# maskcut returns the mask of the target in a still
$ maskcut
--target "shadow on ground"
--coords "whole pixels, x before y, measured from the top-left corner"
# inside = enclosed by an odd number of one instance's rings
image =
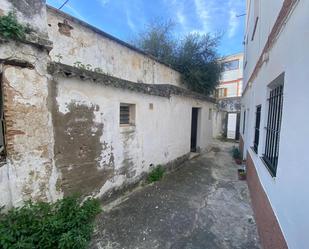
[[[186,162],[181,169],[164,177],[162,181],[144,188],[132,194],[129,199],[121,203],[108,212],[103,213],[98,217],[96,231],[91,244],[91,249],[152,249],[156,248],[165,249],[254,249],[260,248],[256,227],[250,202],[249,194],[246,182],[237,180],[237,167],[233,161],[231,155],[232,143],[217,141],[211,151],[193,160]]]

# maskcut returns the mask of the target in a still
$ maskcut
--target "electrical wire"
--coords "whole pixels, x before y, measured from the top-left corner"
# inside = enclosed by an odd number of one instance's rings
[[[60,10],[66,5],[69,0],[66,0],[58,9]]]

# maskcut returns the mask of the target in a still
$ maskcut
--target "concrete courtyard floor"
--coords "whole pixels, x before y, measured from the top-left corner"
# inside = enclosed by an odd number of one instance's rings
[[[92,249],[152,249],[156,248],[169,249],[231,249],[235,248],[246,249],[255,249],[260,247],[257,231],[250,202],[249,194],[246,182],[237,180],[237,166],[232,159],[231,150],[234,144],[217,141],[211,151],[185,163],[179,170],[165,176],[161,181],[138,190],[131,194],[129,198],[121,202],[110,210],[102,213],[97,220],[97,226],[91,246]]]

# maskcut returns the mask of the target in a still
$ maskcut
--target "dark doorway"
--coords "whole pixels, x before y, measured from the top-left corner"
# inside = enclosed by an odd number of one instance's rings
[[[240,113],[237,113],[237,117],[236,128],[236,140],[238,141],[240,137]]]
[[[191,130],[191,152],[196,152],[197,150],[197,135],[198,119],[198,114],[199,108],[192,108],[192,113]]]

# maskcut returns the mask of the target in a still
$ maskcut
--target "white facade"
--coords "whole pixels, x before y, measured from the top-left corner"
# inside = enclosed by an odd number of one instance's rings
[[[241,127],[244,123],[244,111],[246,111],[245,130],[241,132],[244,140],[244,150],[252,158],[261,183],[277,219],[289,248],[294,249],[309,249],[309,239],[308,235],[309,227],[309,183],[308,176],[309,168],[308,147],[309,101],[308,94],[309,86],[308,82],[309,34],[308,28],[309,24],[309,1],[271,1],[263,0],[247,1],[248,12],[247,21],[245,56],[244,81],[244,91],[242,101],[242,114]],[[272,176],[261,159],[265,151],[266,130],[268,114],[270,83],[284,72],[283,107],[279,146],[279,156],[276,177]],[[280,11],[287,2],[294,2],[293,7],[269,48],[262,53]],[[256,109],[257,105],[261,105],[261,117],[258,153],[255,153],[251,147],[253,146],[256,117]],[[254,71],[260,57],[263,56],[262,64],[258,70]],[[254,37],[253,37],[256,15],[259,17]],[[258,9],[253,8],[258,5]],[[250,76],[255,72],[255,76]],[[248,156],[244,152],[244,157]]]
[[[68,108],[70,106],[85,106],[88,108],[96,107],[93,123],[91,130],[96,131],[98,127],[103,126],[102,134],[99,139],[100,143],[105,145],[98,159],[98,170],[107,170],[112,169],[114,173],[101,187],[97,195],[100,196],[113,189],[136,182],[142,175],[152,170],[151,165],[164,165],[190,152],[191,121],[192,107],[200,108],[198,124],[198,134],[197,147],[203,150],[207,149],[212,141],[212,126],[209,117],[209,111],[214,108],[214,104],[207,102],[175,96],[168,98],[146,95],[98,85],[90,82],[73,79],[59,78],[57,81],[57,92],[56,101],[58,116],[67,115],[75,115],[76,110]],[[134,125],[122,127],[119,123],[119,109],[120,103],[126,103],[135,105],[135,116]],[[70,174],[74,174],[74,166]],[[66,130],[65,134],[72,137]],[[84,141],[80,140],[75,142],[81,143]]]
[[[217,89],[217,98],[221,98],[240,97],[242,95],[243,73],[243,53],[238,53],[240,54],[231,55],[224,58],[221,62],[222,63],[223,63],[223,71],[221,74],[219,87],[218,85]],[[224,66],[227,63],[235,63],[230,68]]]

